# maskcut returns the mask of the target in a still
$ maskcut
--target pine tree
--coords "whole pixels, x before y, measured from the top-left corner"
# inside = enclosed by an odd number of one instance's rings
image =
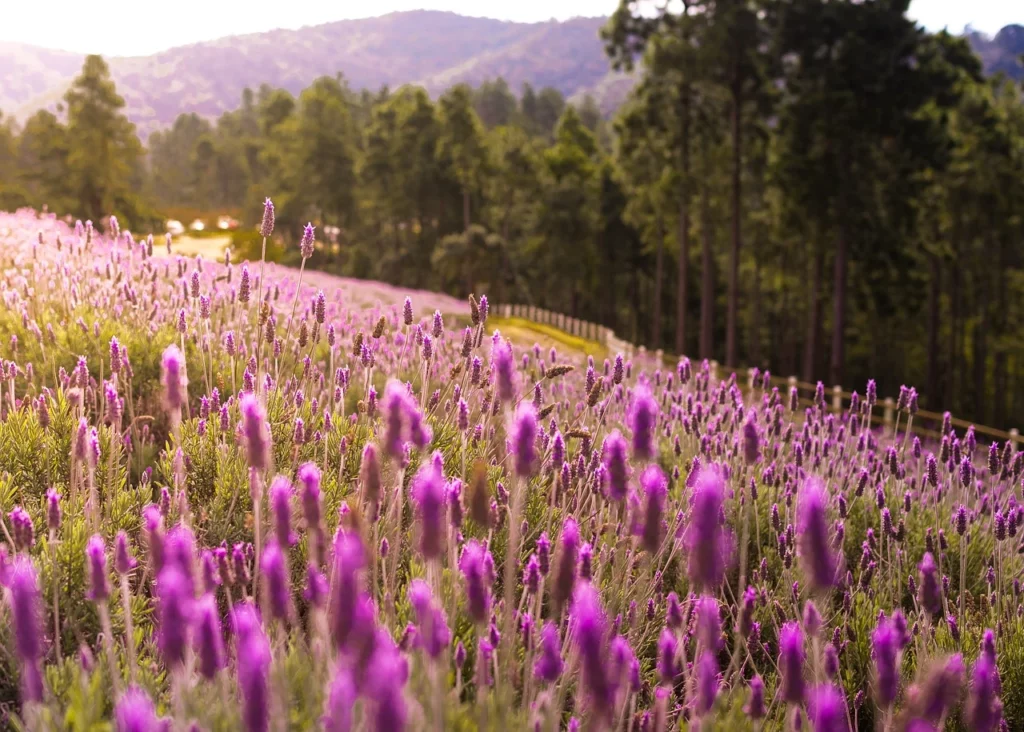
[[[143,149],[135,131],[135,126],[123,115],[124,99],[118,95],[107,65],[100,56],[91,55],[86,58],[81,72],[65,95],[68,121],[67,132],[70,181],[79,216],[98,222],[107,214],[118,213],[129,218],[128,214],[137,211],[136,191],[140,188]]]

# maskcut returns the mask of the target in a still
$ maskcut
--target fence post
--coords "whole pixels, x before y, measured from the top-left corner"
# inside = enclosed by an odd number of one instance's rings
[[[883,403],[884,405],[883,418],[885,426],[892,426],[894,415],[894,400],[890,397],[886,397]]]
[[[717,360],[711,360],[709,364],[710,368],[711,375],[713,380],[718,381],[719,379],[719,364]]]
[[[1016,453],[1019,447],[1018,442],[1020,435],[1020,431],[1016,428],[1011,428],[1009,432],[1011,440],[1011,452]]]
[[[842,389],[840,385],[834,385],[832,389],[832,408],[834,412],[838,413],[842,411]]]

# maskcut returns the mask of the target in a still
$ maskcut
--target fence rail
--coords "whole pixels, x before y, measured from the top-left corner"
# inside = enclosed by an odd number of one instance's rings
[[[501,304],[496,307],[497,313],[506,318],[520,318],[560,329],[574,336],[597,342],[615,354],[621,353],[625,358],[650,357],[660,364],[666,364],[666,354],[660,348],[651,354],[642,346],[637,346],[618,337],[613,330],[604,326],[533,306],[517,304]],[[965,429],[973,427],[976,434],[994,440],[1009,442],[1014,452],[1024,445],[1024,438],[1016,428],[1005,431],[953,417],[950,421],[953,426]],[[925,437],[940,438],[944,414],[920,409],[914,416],[911,431]],[[799,380],[795,376],[785,377],[771,376],[770,381],[772,385],[787,389],[795,387],[801,404],[811,405],[818,385]],[[896,423],[896,403],[892,397],[886,397],[874,406],[871,416],[872,423],[892,426]],[[716,361],[709,361],[715,378],[728,378],[732,374],[736,375],[737,382],[751,388],[755,369],[738,369],[722,366]],[[836,385],[826,392],[833,412],[840,412],[848,408],[853,393],[843,389],[840,385]]]

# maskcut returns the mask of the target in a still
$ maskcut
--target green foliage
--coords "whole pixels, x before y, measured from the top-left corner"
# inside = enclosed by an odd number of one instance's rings
[[[111,213],[120,214],[130,221],[146,222],[141,215],[131,216],[140,212],[135,192],[142,180],[141,162],[143,151],[132,124],[123,114],[124,100],[117,94],[106,64],[100,56],[88,56],[81,72],[63,99],[67,105],[67,167],[74,172],[71,183],[78,209],[74,212],[82,218],[97,221]],[[59,168],[51,172],[59,176],[65,172]]]

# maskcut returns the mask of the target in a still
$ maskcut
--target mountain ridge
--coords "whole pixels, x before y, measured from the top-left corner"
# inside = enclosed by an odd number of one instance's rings
[[[143,136],[171,124],[179,113],[193,111],[209,118],[238,107],[243,89],[268,84],[297,94],[319,76],[342,73],[353,88],[375,89],[409,83],[423,85],[433,95],[460,81],[475,84],[502,75],[515,91],[526,81],[538,87],[553,86],[570,98],[593,90],[622,88],[607,81],[611,74],[598,33],[605,17],[578,17],[567,20],[526,23],[462,16],[452,12],[420,10],[317,25],[232,36],[175,47],[147,56],[111,57],[107,59],[119,93],[126,99],[126,112]],[[0,109],[22,121],[40,108],[54,109],[77,72],[85,55],[11,43],[0,43]],[[599,100],[609,112],[620,99]]]
[[[501,76],[516,93],[526,81],[538,88],[550,85],[572,100],[592,93],[603,111],[610,114],[632,88],[632,77],[611,71],[598,33],[606,17],[583,17],[527,23],[468,16],[446,11],[416,10],[308,26],[234,35],[174,47],[146,56],[123,56],[107,58],[118,91],[126,99],[126,112],[144,138],[156,130],[170,126],[179,114],[192,111],[210,119],[238,107],[243,89],[268,84],[297,94],[319,76],[342,73],[353,89],[375,89],[417,83],[434,96],[460,81],[474,85]],[[86,54],[0,41],[0,113],[23,121],[40,108],[56,109],[66,89],[76,75]],[[989,72],[1002,71],[1014,78],[1024,79],[1024,67],[1017,58],[1024,50],[1024,25],[1008,25],[993,37],[967,30],[966,36]]]

